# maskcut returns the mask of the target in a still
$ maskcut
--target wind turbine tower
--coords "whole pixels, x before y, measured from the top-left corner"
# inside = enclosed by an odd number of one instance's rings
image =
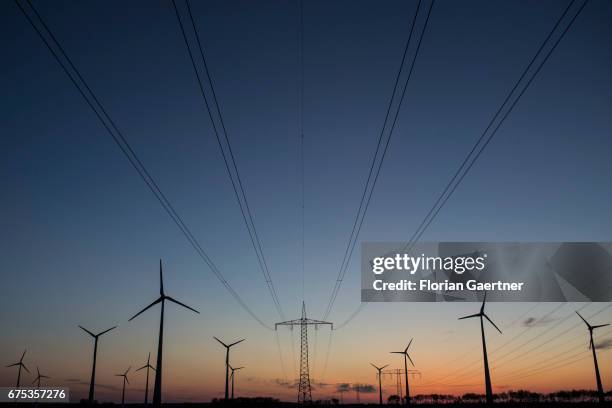
[[[599,328],[608,326],[611,324],[605,324],[592,326],[576,311],[578,315],[584,322],[586,324],[589,331],[590,338],[589,347],[592,351],[594,363],[596,379],[598,395],[599,402],[603,404],[605,400],[605,395],[603,389],[601,378],[599,370],[594,340],[593,339],[593,330]]]
[[[169,296],[165,295],[163,282],[162,262],[160,258],[159,268],[160,288],[160,296],[154,301],[128,320],[132,320],[156,304],[161,303],[160,324],[158,338],[157,363],[156,362],[153,406],[157,408],[161,407],[162,393],[162,360],[163,340],[164,318],[165,302],[168,301],[176,304],[199,314],[198,311],[180,302]]]
[[[99,337],[116,328],[117,326],[111,328],[101,332],[97,334],[95,334],[90,331],[79,325],[78,327],[94,338],[94,347],[93,358],[92,371],[90,381],[90,386],[89,390],[88,401],[89,405],[92,405],[94,400],[95,376],[96,372],[97,352],[98,343]]]
[[[231,370],[231,398],[233,401],[234,397],[234,393],[235,379],[235,371],[237,371],[244,368],[244,366],[238,367],[232,367],[230,364],[229,367]]]
[[[485,291],[483,302],[481,307],[479,313],[462,317],[459,320],[471,318],[478,317],[480,318],[480,322],[482,339],[483,353],[484,365],[485,383],[486,393],[486,403],[490,405],[493,403],[493,395],[490,375],[488,361],[485,336],[484,326],[484,322],[483,318],[487,319],[501,334],[502,332],[484,312],[486,299],[486,293]]]
[[[383,406],[382,386],[382,370],[388,366],[389,365],[381,366],[383,367],[378,367],[372,363],[369,363],[378,371],[379,389],[379,405]]]
[[[41,383],[41,379],[45,378],[47,379],[51,378],[49,376],[43,375],[40,373],[39,368],[37,365],[37,376],[34,380],[32,384],[36,383],[37,384],[37,388],[40,389]]]
[[[130,366],[123,374],[118,374],[115,376],[123,377],[123,381],[122,394],[121,406],[124,407],[126,382],[128,385],[129,383],[129,381],[127,375],[131,368]]]
[[[146,405],[148,404],[149,376],[149,370],[152,369],[155,371],[154,367],[150,365],[150,352],[149,352],[147,361],[145,365],[140,368],[136,370],[136,372],[146,368],[146,376],[145,395],[144,404]]]
[[[29,374],[29,371],[23,362],[24,357],[27,351],[27,348],[22,354],[22,355],[19,361],[13,364],[8,365],[5,367],[9,368],[8,367],[18,366],[18,374],[17,379],[16,388],[19,388],[20,384],[21,376],[21,372],[22,368],[28,372]]]
[[[300,327],[300,337],[301,341],[300,354],[300,374],[298,390],[298,404],[307,404],[312,402],[311,387],[309,372],[308,349],[308,325],[314,325],[316,329],[320,325],[329,325],[333,331],[333,324],[330,322],[315,320],[307,318],[306,313],[305,302],[302,302],[302,314],[300,319],[291,320],[277,323],[275,325],[275,331],[280,326],[290,326],[291,330],[296,325]]]
[[[213,336],[213,338],[226,348],[226,357],[225,364],[226,368],[225,383],[225,401],[228,401],[229,397],[229,369],[231,368],[229,363],[229,359],[230,349],[231,347],[240,343],[245,340],[245,338],[230,344],[226,344],[220,340],[216,337]],[[233,375],[233,371],[232,369],[232,373]]]
[[[405,367],[404,371],[405,377],[405,404],[406,406],[410,405],[409,383],[408,382],[408,368],[407,364],[408,360],[409,360],[413,367],[415,365],[414,364],[408,353],[408,350],[413,340],[412,338],[406,348],[402,351],[398,351],[392,352],[390,353],[397,354],[402,354],[404,358],[404,363]]]

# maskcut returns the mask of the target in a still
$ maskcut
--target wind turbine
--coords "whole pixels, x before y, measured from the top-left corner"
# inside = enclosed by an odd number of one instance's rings
[[[130,366],[123,374],[116,374],[116,376],[123,377],[123,381],[122,396],[121,406],[124,407],[125,393],[126,383],[129,384],[129,381],[127,375],[131,368]]]
[[[78,327],[80,328],[94,338],[94,348],[93,359],[92,372],[90,382],[89,394],[88,399],[89,404],[92,405],[93,403],[94,397],[95,375],[96,371],[97,351],[98,341],[99,337],[117,327],[115,326],[111,328],[101,332],[97,334],[95,334],[90,331],[79,325]]]
[[[18,374],[17,379],[16,388],[19,388],[20,384],[21,376],[21,372],[22,368],[26,370],[26,372],[30,373],[29,371],[23,362],[24,357],[27,351],[25,348],[19,361],[13,364],[8,365],[5,367],[9,368],[8,367],[18,366]]]
[[[230,349],[231,347],[240,343],[245,340],[245,338],[230,344],[226,344],[217,338],[218,337],[213,336],[213,338],[226,348],[226,359],[225,363],[226,367],[225,390],[225,400],[227,401],[229,398],[229,367],[230,369],[229,361],[229,357]]]
[[[230,364],[229,367],[231,370],[231,398],[233,401],[234,397],[234,391],[235,375],[235,371],[239,370],[244,368],[244,366],[238,367],[233,368]]]
[[[484,365],[485,382],[486,392],[486,400],[487,404],[493,404],[493,395],[491,382],[488,361],[485,336],[484,325],[483,317],[487,319],[501,334],[502,332],[484,312],[486,299],[486,293],[485,291],[483,302],[481,307],[479,313],[462,317],[459,320],[471,318],[476,317],[480,318],[483,351]]]
[[[370,363],[377,371],[378,369],[379,389],[379,405],[383,406],[382,391],[382,373],[381,375],[382,370],[388,366],[388,364],[382,367],[378,367],[372,363]]]
[[[407,407],[410,403],[410,399],[408,379],[408,371],[407,362],[409,359],[411,363],[414,367],[414,364],[410,357],[408,353],[408,350],[413,340],[412,338],[406,348],[402,351],[395,351],[390,353],[397,354],[402,354],[404,357],[405,373],[404,371],[405,377],[405,393],[406,397],[405,404]]]
[[[169,296],[165,295],[163,283],[162,262],[160,258],[159,268],[160,286],[160,297],[154,301],[128,320],[131,321],[148,309],[161,302],[160,324],[158,342],[157,360],[155,372],[156,371],[154,388],[153,407],[161,407],[162,367],[163,332],[165,302],[166,300],[188,309],[199,314],[198,311],[180,302]]]
[[[604,403],[605,399],[602,383],[600,375],[596,353],[595,346],[593,338],[593,330],[599,328],[608,326],[611,324],[605,324],[592,326],[576,311],[578,315],[584,322],[586,324],[589,331],[590,338],[589,347],[592,351],[594,363],[596,378],[597,385],[598,397],[600,403]]]
[[[37,383],[37,388],[40,388],[41,383],[41,379],[44,378],[48,379],[51,377],[44,375],[42,375],[39,370],[39,368],[37,365],[37,376],[32,383],[32,384]]]
[[[146,364],[142,367],[136,370],[136,372],[146,368],[147,369],[146,374],[145,399],[143,404],[147,405],[148,403],[148,397],[149,377],[149,369],[153,369],[155,371],[154,367],[150,365],[150,353],[149,351],[148,358]]]

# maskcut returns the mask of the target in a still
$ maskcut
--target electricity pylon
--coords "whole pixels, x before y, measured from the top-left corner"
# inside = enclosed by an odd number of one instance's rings
[[[308,319],[306,316],[305,302],[302,302],[302,314],[300,319],[291,320],[277,323],[275,325],[275,331],[278,326],[290,326],[292,330],[294,325],[300,326],[300,336],[301,340],[300,357],[300,374],[298,390],[298,404],[308,404],[312,402],[311,385],[309,375],[308,348],[308,325],[314,325],[316,329],[320,325],[330,325],[333,331],[333,324],[330,322]]]

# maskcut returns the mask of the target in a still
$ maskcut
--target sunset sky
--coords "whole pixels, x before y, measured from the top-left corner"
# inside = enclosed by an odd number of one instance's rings
[[[212,336],[228,341],[248,339],[232,350],[231,361],[246,368],[238,373],[236,395],[295,399],[300,331],[279,328],[278,337],[252,319],[225,290],[183,237],[110,139],[13,2],[0,3],[0,42],[3,50],[0,179],[2,187],[0,249],[0,364],[12,364],[27,347],[25,365],[52,377],[48,384],[69,386],[73,400],[86,396],[93,343],[76,325],[98,332],[116,324],[120,327],[100,339],[96,399],[120,400],[121,371],[142,366],[149,352],[155,355],[159,320],[158,306],[128,324],[128,319],[158,296],[158,259],[163,258],[166,293],[201,311],[198,315],[168,303],[164,347],[164,397],[166,401],[200,401],[223,396],[224,351]],[[462,185],[422,238],[426,241],[611,241],[612,96],[612,2],[591,0]],[[140,2],[33,2],[212,259],[247,304],[270,326],[280,320],[262,277],[202,102],[170,1]],[[436,1],[401,113],[359,241],[407,241],[567,3],[559,1]],[[412,1],[308,1],[304,2],[305,300],[309,317],[321,320],[342,260],[416,3]],[[272,277],[286,318],[299,318],[302,296],[299,130],[298,1],[207,1],[192,1],[232,144]],[[381,303],[367,305],[350,323],[330,335],[327,327],[309,333],[314,399],[336,397],[339,383],[376,384],[375,370],[368,363],[404,367],[401,358],[388,352],[402,349],[414,337],[411,355],[421,375],[412,380],[413,393],[484,392],[479,322],[456,318],[478,311],[479,304]],[[490,303],[486,311],[504,334],[486,327],[494,391],[522,388],[541,391],[596,387],[586,328],[573,311],[580,310],[595,324],[612,323],[611,304]],[[329,320],[340,325],[356,310],[360,299],[359,251],[357,247]],[[604,389],[612,389],[612,327],[596,333]],[[145,376],[132,373],[126,399],[141,402]],[[14,385],[17,370],[1,367],[0,386]],[[395,393],[395,379],[384,379],[385,394]],[[361,401],[375,401],[375,394],[362,394]],[[353,391],[343,398],[354,401]]]

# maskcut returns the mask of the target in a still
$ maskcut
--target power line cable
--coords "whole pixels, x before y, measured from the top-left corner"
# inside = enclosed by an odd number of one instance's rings
[[[379,152],[383,143],[385,130],[389,119],[401,75],[408,50],[413,34],[416,22],[421,4],[421,0],[419,0],[413,19],[408,39],[405,46],[399,70],[395,81],[394,88],[387,109],[385,117],[374,155],[372,161],[358,210],[354,221],[353,226],[337,278],[334,285],[323,319],[327,319],[332,309],[348,268],[353,251],[359,235],[383,164],[407,89],[408,84],[410,81],[421,46],[425,31],[427,27],[435,0],[430,3],[426,18],[420,34],[415,52],[406,78],[390,129],[377,166],[376,164]],[[372,180],[371,187],[369,181]]]
[[[273,329],[262,321],[245,302],[233,288],[205,251],[173,206],[129,143],[125,135],[121,132],[89,85],[37,10],[29,0],[26,1],[50,39],[59,51],[58,53],[18,0],[14,0],[14,2],[45,45],[101,123],[107,132],[141,178],[191,245],[217,278],[231,295],[250,316],[265,328]],[[66,62],[61,59],[59,53],[63,56]]]
[[[280,364],[281,364],[281,368],[284,379],[287,383],[288,379],[284,362],[284,358],[283,358],[281,346],[279,337],[279,333],[276,329],[274,332],[275,335],[275,339],[278,351]]]
[[[568,5],[561,16],[540,46],[538,50],[525,69],[485,129],[445,188],[434,204],[413,235],[410,241],[404,248],[405,249],[410,245],[409,251],[423,234],[437,216],[448,200],[452,195],[496,134],[499,129],[529,87],[551,55],[588,2],[588,0],[585,0],[582,5],[554,43],[534,72],[494,129],[471,160],[472,155],[493,125],[532,66],[576,0],[572,0]],[[457,178],[457,181],[451,189],[450,187]],[[427,217],[430,215],[432,216],[427,221]],[[457,177],[463,169],[461,176]],[[439,204],[438,209],[434,208]],[[443,195],[447,195],[442,199]]]
[[[208,100],[200,73],[197,66],[176,2],[172,0],[172,4],[174,9],[183,39],[187,49],[192,66],[194,70],[201,94],[224,162],[226,171],[230,180],[237,201],[254,250],[258,259],[258,263],[274,305],[281,319],[285,318],[264,254],[244,188],[225,124],[220,106],[214,87],[214,83],[210,73],[200,37],[195,20],[192,13],[189,0],[185,1],[191,25],[195,35],[198,50],[203,63],[204,69],[222,132],[219,129],[216,123],[211,105]],[[222,141],[220,133],[224,136]],[[223,140],[227,147],[224,148]]]
[[[452,379],[458,377],[464,377],[466,371],[471,372],[470,368],[482,362],[482,358],[476,358],[468,364],[463,365],[458,369],[437,379],[432,381],[437,382]],[[528,327],[497,348],[491,351],[491,356],[503,348],[516,340],[526,333],[532,328]],[[561,308],[565,304],[561,303],[552,310],[546,313],[537,320],[542,321],[549,317]],[[447,363],[447,365],[451,363]]]
[[[403,249],[410,251],[436,217],[476,162],[526,91],[574,22],[589,1],[585,0],[539,64],[527,82],[485,140],[485,137],[496,121],[541,53],[574,4],[576,0],[572,0],[565,9],[532,58],[488,124],[485,129],[448,183],[445,188],[421,222]],[[356,312],[352,313],[339,327],[345,327],[366,305],[360,304]]]
[[[304,94],[305,90],[304,69],[304,39],[303,0],[300,0],[300,16],[299,57],[300,71],[299,112],[300,152],[301,174],[301,235],[302,269],[302,299],[304,302],[305,292],[305,168],[304,135]]]
[[[333,330],[330,330],[329,335],[326,353],[325,360],[321,376],[321,381],[323,382],[324,381],[328,365],[331,352],[332,342]]]
[[[575,313],[572,312],[536,336],[521,344],[500,357],[496,358],[495,363],[492,367],[492,369],[498,369],[506,364],[504,363],[498,363],[503,359],[512,354],[522,349],[528,344],[539,338],[543,335],[562,324],[567,323],[569,318]],[[549,347],[546,351],[550,351],[550,344],[555,340],[560,338],[580,326],[581,323],[578,323],[561,332],[554,334],[537,345],[523,352],[512,359],[512,363],[528,355],[538,349],[545,346]],[[471,364],[471,365],[463,367],[461,374],[454,373],[453,375],[448,375],[441,378],[438,380],[461,377],[462,380],[480,375],[481,373],[480,369],[470,370],[465,373],[465,369],[475,364]],[[610,303],[588,317],[590,319],[600,314],[612,306]],[[588,304],[577,310],[581,311],[591,305]],[[501,348],[500,346],[491,353],[493,354]],[[481,363],[481,359],[476,362]],[[543,317],[540,320],[547,318]]]

